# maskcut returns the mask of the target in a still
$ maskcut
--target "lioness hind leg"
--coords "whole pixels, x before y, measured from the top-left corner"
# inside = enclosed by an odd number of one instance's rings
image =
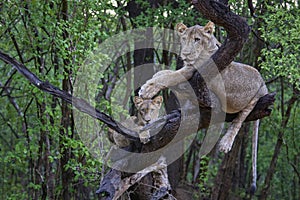
[[[219,144],[219,150],[226,153],[230,151],[232,147],[234,140],[237,134],[240,129],[243,122],[255,106],[258,100],[258,98],[255,98],[250,101],[250,103],[238,114],[237,118],[234,119],[228,129],[226,133],[221,140]]]

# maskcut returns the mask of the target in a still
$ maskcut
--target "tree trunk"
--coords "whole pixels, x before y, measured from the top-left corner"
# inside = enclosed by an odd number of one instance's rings
[[[73,126],[72,111],[66,101],[62,101],[61,111],[62,115],[61,124],[62,127],[60,131],[62,138],[60,142],[60,149],[62,156],[60,160],[60,164],[62,180],[62,198],[66,200],[71,199],[71,192],[69,184],[72,183],[73,175],[72,170],[66,167],[68,163],[72,156],[71,148],[64,146],[64,137],[73,137]],[[62,90],[68,93],[72,93],[70,78],[71,70],[71,61],[67,58],[63,60],[64,65],[64,69],[63,71],[64,75],[64,79],[62,81]],[[61,13],[63,22],[68,22],[68,0],[62,0],[62,8]],[[68,40],[69,34],[66,29],[62,32],[64,40]],[[65,49],[68,51],[70,49]]]
[[[219,170],[216,176],[211,199],[215,200],[240,199],[241,197],[235,195],[235,189],[240,188],[240,181],[243,181],[245,183],[245,167],[243,160],[245,155],[245,148],[244,144],[247,139],[249,130],[249,124],[244,124],[240,130],[235,140],[232,150],[224,156],[223,160],[219,168]]]
[[[154,73],[153,61],[154,57],[154,49],[152,48],[146,48],[153,46],[153,36],[152,29],[146,29],[145,31],[143,30],[139,30],[140,34],[139,33],[140,36],[145,38],[145,40],[135,41],[134,46],[135,48],[133,57],[134,61],[134,66],[135,68],[140,67],[143,65],[151,64],[148,66],[144,67],[142,71],[140,70],[134,70],[134,82],[135,94],[138,95],[138,91],[141,85],[142,84],[147,80],[151,78]],[[145,10],[146,9],[141,7],[139,3],[134,0],[131,1],[130,0],[128,4],[125,9],[129,12],[129,16],[132,20],[132,24],[133,28],[139,28],[140,25],[135,22],[135,19],[142,14]],[[155,5],[155,1],[148,1],[150,5],[153,9]]]

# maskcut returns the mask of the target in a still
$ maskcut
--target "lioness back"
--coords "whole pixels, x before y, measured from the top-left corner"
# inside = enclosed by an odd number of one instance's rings
[[[266,87],[263,79],[258,71],[254,68],[248,65],[243,64],[235,62],[232,62],[226,69],[221,72],[221,74],[225,88],[226,94],[218,92],[218,87],[213,87],[214,92],[219,96],[226,97],[226,109],[222,108],[228,113],[236,113],[244,109],[251,100],[255,97],[260,98],[268,93],[267,87]]]

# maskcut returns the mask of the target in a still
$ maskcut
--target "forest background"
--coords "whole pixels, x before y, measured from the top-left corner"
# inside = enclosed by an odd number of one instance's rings
[[[0,199],[96,199],[96,191],[102,178],[108,169],[103,160],[94,158],[81,140],[74,125],[74,119],[71,107],[65,102],[41,91],[31,84],[10,65],[0,62],[0,131]],[[74,81],[79,68],[90,53],[108,38],[126,30],[144,27],[157,27],[173,29],[176,23],[182,22],[189,26],[197,24],[205,25],[207,21],[187,0],[167,1],[169,0],[103,1],[16,1],[12,0],[0,2],[0,49],[18,60],[39,77],[72,94]],[[287,199],[296,200],[300,199],[300,110],[299,106],[300,72],[298,61],[300,45],[300,13],[298,1],[253,1],[255,14],[248,1],[229,0],[231,11],[245,18],[252,29],[248,40],[236,60],[256,67],[263,74],[270,92],[277,92],[276,99],[271,116],[263,119],[259,130],[258,169],[258,190],[252,199]],[[190,187],[195,200],[209,198],[215,193],[221,191],[227,194],[228,199],[249,199],[248,189],[251,182],[251,123],[245,123],[238,138],[238,152],[235,156],[235,164],[227,167],[225,155],[214,151],[209,155],[201,158],[197,157],[205,130],[200,131],[198,136],[183,157],[182,165],[183,169],[179,186]],[[143,64],[156,62],[175,70],[178,55],[153,49],[141,51],[134,51],[122,56],[103,73],[99,85],[99,93],[96,99],[98,108],[107,114],[111,114],[111,96],[118,78],[136,66]],[[223,167],[231,170],[229,189],[220,180]],[[222,27],[216,27],[216,37],[222,42],[227,36]],[[163,97],[168,98],[167,93]]]

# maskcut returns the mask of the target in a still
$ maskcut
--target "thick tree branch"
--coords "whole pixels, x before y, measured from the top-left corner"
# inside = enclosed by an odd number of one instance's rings
[[[194,0],[192,1],[195,6],[204,16],[218,25],[224,27],[227,33],[227,38],[220,48],[212,57],[220,72],[221,71],[234,60],[235,56],[240,52],[243,46],[247,39],[250,32],[250,28],[245,20],[241,17],[237,15],[230,11],[229,7],[220,2],[209,0]]]

